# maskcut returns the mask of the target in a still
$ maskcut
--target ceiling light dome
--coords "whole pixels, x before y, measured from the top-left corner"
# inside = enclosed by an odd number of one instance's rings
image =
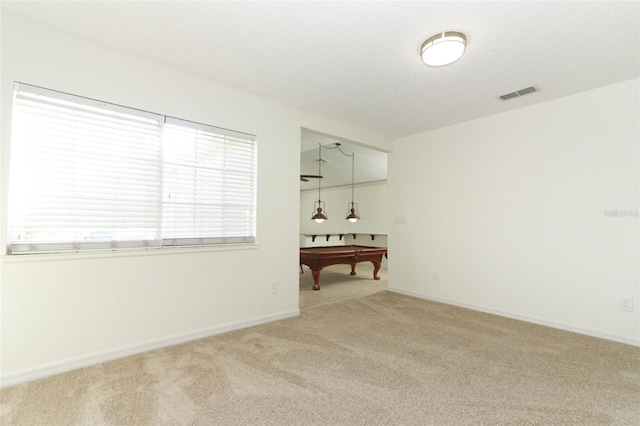
[[[465,50],[467,42],[466,37],[463,33],[457,32],[441,32],[429,38],[422,44],[421,51],[421,55],[423,62],[427,65],[436,67],[446,65],[454,62],[462,56]]]

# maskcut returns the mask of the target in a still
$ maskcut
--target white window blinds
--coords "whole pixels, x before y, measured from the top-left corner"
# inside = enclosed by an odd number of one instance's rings
[[[8,241],[10,253],[27,253],[158,247],[165,245],[221,244],[255,241],[255,140],[252,136],[165,117],[160,115],[23,84],[16,83],[13,112]]]
[[[250,135],[167,117],[163,135],[164,155],[163,200],[163,226],[162,231],[163,245],[181,245],[231,243],[250,243],[255,241],[255,181],[256,151],[254,138]]]

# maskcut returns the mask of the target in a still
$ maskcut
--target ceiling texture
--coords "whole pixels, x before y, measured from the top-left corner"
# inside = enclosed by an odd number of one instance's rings
[[[0,10],[106,46],[325,117],[332,118],[394,139],[546,101],[640,76],[640,1],[434,1],[261,1],[255,2],[233,1],[75,1],[2,1]],[[422,64],[419,52],[423,40],[441,31],[465,32],[468,42],[466,53],[460,60],[448,66],[433,68]],[[536,85],[541,91],[505,101],[498,96]],[[317,143],[328,143],[312,133],[302,151],[317,149]],[[317,173],[303,168],[302,173]]]

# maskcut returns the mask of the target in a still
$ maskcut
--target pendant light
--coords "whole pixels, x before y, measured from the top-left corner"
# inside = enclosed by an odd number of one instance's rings
[[[354,174],[355,153],[351,153],[352,161],[352,170],[351,201],[348,205],[348,210],[347,214],[346,219],[353,223],[360,219],[359,213],[357,212],[358,208],[357,203],[354,202],[354,192],[355,178],[354,180],[355,172]]]
[[[321,180],[319,177],[318,182],[318,201],[314,202],[314,213],[311,219],[316,221],[317,223],[321,223],[328,218],[324,210],[325,205],[323,201],[321,201]],[[318,176],[322,176],[321,169],[322,160],[321,153],[321,149],[323,145],[319,144],[318,165]]]

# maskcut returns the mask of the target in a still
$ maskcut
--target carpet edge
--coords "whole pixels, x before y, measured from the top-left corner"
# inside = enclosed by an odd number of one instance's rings
[[[479,305],[470,304],[450,299],[426,295],[393,287],[388,287],[387,291],[417,298],[446,304],[513,319],[544,326],[602,339],[633,346],[640,347],[640,338],[636,338],[632,336],[625,336],[606,333],[587,328],[579,327],[564,323],[555,321],[551,321],[540,318],[487,307]]]
[[[0,388],[3,388],[83,368],[161,348],[220,334],[299,316],[301,310],[295,309],[267,315],[205,328],[129,345],[62,360],[12,372],[0,374]]]

